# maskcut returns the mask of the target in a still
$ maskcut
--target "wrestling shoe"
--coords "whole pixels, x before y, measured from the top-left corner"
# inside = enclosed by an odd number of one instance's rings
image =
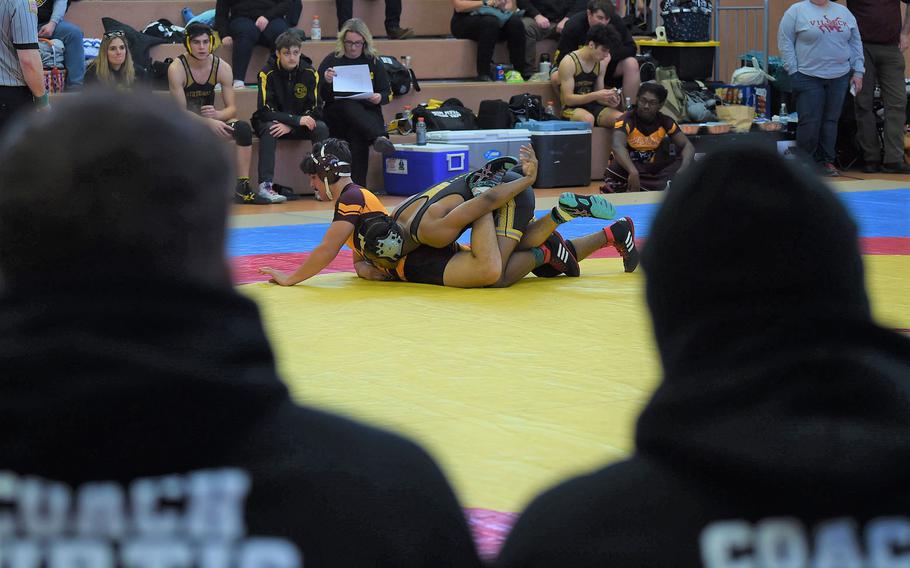
[[[588,217],[606,220],[613,219],[616,215],[616,210],[612,203],[601,195],[587,195],[565,192],[560,195],[557,205],[553,208],[552,215],[555,220],[565,222],[578,217]]]
[[[558,271],[549,264],[544,264],[532,270],[532,273],[539,277],[546,278],[551,278],[557,276],[562,272]],[[566,240],[565,245],[571,254],[577,258],[577,254],[574,245],[570,240]]]
[[[289,201],[294,201],[300,199],[300,195],[296,194],[292,188],[275,183],[272,184],[272,189],[279,194],[285,197]]]
[[[256,192],[251,189],[248,178],[242,180],[238,180],[235,187],[234,202],[238,204],[251,204],[260,205],[271,204],[271,201],[263,198]]]
[[[564,273],[568,276],[577,278],[580,274],[580,266],[575,256],[568,247],[568,243],[558,232],[554,231],[542,245],[550,252],[547,264],[559,273]]]
[[[639,252],[634,240],[634,223],[630,217],[623,217],[604,230],[607,237],[607,244],[615,247],[622,257],[625,272],[630,273],[636,269],[639,263]]]
[[[262,182],[258,188],[258,193],[259,197],[271,203],[283,203],[287,201],[286,197],[276,192],[273,188],[272,182]]]
[[[487,190],[500,184],[505,173],[518,165],[518,160],[510,156],[503,156],[489,161],[482,167],[469,173],[466,178],[467,184],[475,197]]]

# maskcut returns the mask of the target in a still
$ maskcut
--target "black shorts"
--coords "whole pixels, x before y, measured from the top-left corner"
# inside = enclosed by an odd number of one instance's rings
[[[576,107],[565,107],[563,110],[563,117],[571,120],[575,110],[580,108],[590,113],[595,118],[595,124],[598,120],[601,113],[610,108],[611,108],[596,102],[592,102]]]
[[[444,248],[435,248],[423,245],[414,250],[401,260],[396,271],[400,279],[408,282],[438,285],[444,285],[444,272],[448,263],[462,248],[458,243],[454,243]]]

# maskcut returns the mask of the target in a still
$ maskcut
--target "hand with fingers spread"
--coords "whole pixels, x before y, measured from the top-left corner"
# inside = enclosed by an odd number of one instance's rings
[[[278,122],[273,122],[269,127],[269,131],[273,138],[279,138],[291,132],[292,128],[285,124]]]
[[[523,172],[526,177],[536,180],[538,169],[538,160],[532,146],[528,145],[525,145],[520,148],[519,155],[519,161]]]
[[[283,286],[292,286],[294,284],[286,273],[270,267],[260,267],[257,271],[261,274],[270,276],[269,282]]]

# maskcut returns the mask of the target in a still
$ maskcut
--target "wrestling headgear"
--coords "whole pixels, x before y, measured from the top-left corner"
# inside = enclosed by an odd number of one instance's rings
[[[218,34],[209,26],[201,22],[197,22],[190,25],[185,28],[185,34],[184,45],[188,53],[194,57],[191,47],[191,39],[206,34],[209,38],[209,54],[213,53],[220,45],[220,40]]]
[[[372,262],[381,261],[395,263],[402,257],[404,240],[400,227],[394,219],[383,213],[378,213],[362,221],[358,230],[357,237],[361,252],[366,259]]]
[[[351,171],[350,152],[348,142],[334,138],[329,138],[313,146],[313,152],[305,157],[300,166],[304,173],[317,176],[323,180],[328,200],[334,199],[329,186],[336,182],[344,175],[350,175]]]

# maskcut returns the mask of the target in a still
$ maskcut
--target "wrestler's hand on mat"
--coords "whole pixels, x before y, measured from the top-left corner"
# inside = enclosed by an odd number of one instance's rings
[[[536,179],[538,168],[538,161],[535,153],[533,149],[530,145],[524,145],[520,148],[519,155],[519,161],[524,175],[532,179]]]
[[[262,267],[258,269],[259,273],[270,276],[269,282],[284,286],[289,286],[293,285],[288,275],[281,271],[268,267]]]

